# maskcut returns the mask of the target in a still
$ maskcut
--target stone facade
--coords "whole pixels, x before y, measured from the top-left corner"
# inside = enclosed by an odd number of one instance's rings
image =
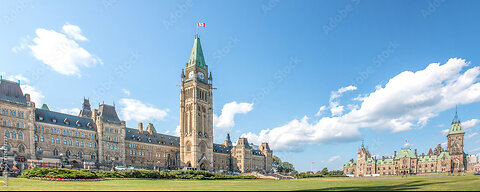
[[[97,109],[92,109],[89,100],[85,98],[80,114],[76,116],[52,111],[45,104],[38,109],[30,99],[30,94],[24,94],[18,82],[1,79],[0,84],[0,108],[2,112],[0,116],[0,145],[7,138],[10,157],[25,156],[29,161],[46,162],[64,162],[80,168],[96,164],[114,166],[132,166],[136,168],[171,170],[185,168],[190,168],[215,171],[266,172],[272,172],[273,154],[267,143],[263,143],[258,149],[254,149],[248,142],[246,138],[240,138],[235,146],[231,143],[229,134],[223,144],[213,144],[213,111],[212,74],[208,72],[208,67],[205,62],[199,38],[195,37],[194,45],[189,60],[181,74],[180,123],[180,137],[156,133],[153,124],[149,124],[144,128],[143,123],[139,123],[136,129],[127,127],[125,122],[118,117],[115,106],[100,104]]]
[[[467,161],[467,166],[468,172],[472,172],[477,173],[475,172],[480,172],[480,154],[474,154],[476,155],[472,155],[468,156]]]
[[[472,172],[475,170],[475,166],[479,167],[478,158],[475,162],[475,156],[471,156],[471,159],[467,159],[467,155],[463,152],[463,140],[465,132],[463,129],[456,113],[449,130],[447,137],[447,149],[442,148],[440,144],[433,150],[429,150],[428,154],[424,154],[418,155],[416,148],[413,152],[410,148],[401,149],[398,154],[395,150],[393,157],[383,157],[380,159],[371,156],[370,152],[362,145],[358,151],[357,160],[352,159],[344,165],[344,174],[352,176],[392,175],[422,174],[435,173],[451,173]]]

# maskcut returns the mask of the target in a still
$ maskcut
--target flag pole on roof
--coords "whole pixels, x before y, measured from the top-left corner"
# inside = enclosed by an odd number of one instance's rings
[[[197,23],[196,34],[197,38],[198,36],[198,27],[205,27],[205,23]]]

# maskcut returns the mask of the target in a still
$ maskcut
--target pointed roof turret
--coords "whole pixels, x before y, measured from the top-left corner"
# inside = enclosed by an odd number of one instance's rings
[[[232,145],[232,144],[229,133],[227,133],[226,140],[224,141],[224,145],[227,147],[231,147]]]
[[[114,122],[119,123],[121,122],[118,116],[116,111],[115,106],[108,105],[104,104],[102,104],[99,106],[98,113],[99,113],[98,115],[104,120],[110,121]]]
[[[50,111],[50,110],[47,104],[43,104],[41,108],[43,110]]]
[[[458,116],[458,112],[456,107],[455,115],[454,116],[454,120],[453,118],[452,123],[448,133],[448,135],[454,134],[465,133],[465,132],[461,124],[461,122]]]
[[[197,66],[206,70],[206,65],[203,52],[202,49],[199,37],[197,36],[195,36],[194,44],[193,46],[189,60],[187,64],[187,68],[195,66]]]
[[[92,114],[91,107],[89,100],[89,99],[84,98],[83,107],[82,105],[82,110],[80,112],[79,116],[82,117],[90,118]]]
[[[20,81],[17,82],[4,79],[2,78],[4,77],[0,77],[0,99],[5,99],[9,100],[18,101],[25,103],[26,101],[26,96],[24,95],[20,85]]]

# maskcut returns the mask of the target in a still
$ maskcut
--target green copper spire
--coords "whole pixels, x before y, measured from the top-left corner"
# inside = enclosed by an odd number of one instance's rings
[[[200,40],[198,36],[195,36],[194,44],[192,50],[189,60],[187,64],[187,68],[194,67],[192,66],[197,66],[206,70],[206,65],[203,52],[201,46]]]
[[[451,128],[450,126],[449,133],[447,134],[451,135],[449,134],[465,133],[465,132],[461,124],[461,122],[458,116],[457,110],[456,108],[454,119],[452,121]]]

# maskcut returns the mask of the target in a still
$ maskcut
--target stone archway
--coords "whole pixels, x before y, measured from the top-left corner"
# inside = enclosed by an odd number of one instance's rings
[[[202,162],[200,165],[200,170],[206,170],[206,167],[205,162]]]

